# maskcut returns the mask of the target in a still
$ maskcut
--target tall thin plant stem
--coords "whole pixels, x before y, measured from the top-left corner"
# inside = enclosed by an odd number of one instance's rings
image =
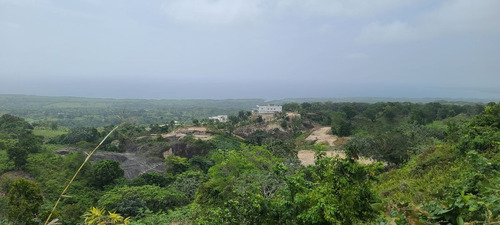
[[[111,130],[95,148],[88,155],[84,161],[75,173],[65,188],[64,188],[55,204],[51,211],[51,212],[45,222],[44,225],[46,225],[48,224],[51,217],[57,206],[64,195],[69,188],[76,177],[87,162],[90,158],[95,152],[111,134],[122,124],[119,124]]]

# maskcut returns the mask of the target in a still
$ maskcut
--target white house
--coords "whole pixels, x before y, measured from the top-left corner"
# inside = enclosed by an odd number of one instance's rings
[[[219,116],[209,117],[209,119],[214,120],[221,122],[227,122],[228,118],[228,116],[226,115],[217,115]]]
[[[282,112],[282,106],[275,105],[273,104],[269,104],[265,106],[261,106],[257,105],[257,110],[259,114],[270,114]]]

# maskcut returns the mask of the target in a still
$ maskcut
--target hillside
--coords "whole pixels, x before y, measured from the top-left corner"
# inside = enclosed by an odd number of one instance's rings
[[[283,105],[284,112],[264,117],[242,111],[230,116],[227,123],[199,118],[194,126],[173,123],[144,125],[122,123],[109,137],[80,173],[68,191],[52,216],[65,224],[75,224],[98,215],[104,220],[110,216],[128,218],[131,224],[479,224],[493,224],[500,221],[500,152],[500,104],[491,103],[487,105],[438,103],[417,104],[392,102],[371,104],[365,103],[292,103]],[[3,224],[40,221],[45,219],[61,191],[88,154],[113,127],[65,127],[39,122],[30,123],[22,118],[6,114],[0,117],[0,185],[2,189],[0,199],[0,220]],[[35,207],[29,207],[11,199],[21,197],[32,198]],[[22,217],[19,209],[31,210],[30,216]],[[34,195],[27,195],[20,187],[29,187]]]

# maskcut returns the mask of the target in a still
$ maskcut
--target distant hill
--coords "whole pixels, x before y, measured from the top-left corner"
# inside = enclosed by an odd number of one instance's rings
[[[257,105],[266,103],[264,99],[233,99],[215,100],[203,99],[179,100],[124,99],[96,98],[68,97],[51,97],[24,95],[0,95],[0,114],[4,114],[8,113],[25,118],[31,121],[42,120],[57,121],[59,125],[71,127],[80,126],[104,126],[118,123],[123,119],[139,124],[144,124],[165,123],[172,120],[183,121],[189,121],[195,118],[204,118],[221,114],[236,115],[240,110],[249,111]]]
[[[268,103],[281,104],[296,102],[296,103],[311,102],[360,102],[365,103],[388,102],[401,102],[424,103],[434,102],[447,103],[454,103],[458,104],[471,103],[481,103],[496,102],[500,101],[500,99],[489,99],[467,98],[399,98],[377,97],[344,97],[342,98],[288,98],[277,100],[268,101]]]
[[[385,102],[406,102],[421,103],[434,102],[462,104],[471,103],[486,103],[496,100],[490,99],[414,98],[387,98],[363,97],[341,98],[288,98],[277,100],[253,99],[187,99],[183,100],[165,99],[160,100],[150,99],[122,99],[100,98],[66,97],[53,97],[26,95],[0,95],[0,115],[8,113],[25,118],[29,121],[56,121],[59,125],[68,127],[85,126],[105,126],[119,123],[124,120],[137,124],[161,124],[174,120],[182,122],[189,122],[193,119],[207,118],[211,116],[224,114],[229,115],[236,115],[240,111],[250,111],[257,105],[261,105],[269,103],[280,104],[295,102],[299,103],[308,102],[362,102],[366,103]]]

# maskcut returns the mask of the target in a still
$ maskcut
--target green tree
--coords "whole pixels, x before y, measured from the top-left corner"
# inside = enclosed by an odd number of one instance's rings
[[[26,131],[23,131],[18,137],[18,143],[17,145],[24,149],[25,149],[30,153],[36,153],[40,151],[41,150],[41,146],[43,142],[42,138],[38,136],[35,136],[30,130]]]
[[[7,149],[7,152],[9,159],[13,161],[16,168],[17,169],[21,169],[25,166],[27,162],[28,152],[27,150],[18,146],[12,146]]]
[[[495,152],[500,152],[500,104],[490,103],[485,108],[483,112],[472,119],[468,125],[458,144],[459,149],[464,153],[470,150],[474,150],[482,153],[490,151]]]
[[[25,179],[19,179],[11,184],[11,188],[8,195],[8,219],[16,224],[39,224],[33,220],[37,217],[40,208],[43,203],[43,197],[40,189],[37,184],[29,181]]]
[[[53,130],[57,130],[58,128],[58,123],[56,122],[51,122],[50,125],[50,129]]]
[[[342,113],[343,111],[345,115],[347,120],[350,120],[355,117],[357,113],[356,111],[352,105],[344,105],[342,108]]]
[[[176,179],[171,185],[170,187],[172,187],[184,193],[190,200],[194,200],[195,195],[196,191],[201,183],[203,182],[205,177],[202,171],[193,171],[189,170],[179,175],[178,175]]]
[[[65,224],[77,224],[81,223],[82,219],[82,215],[85,211],[86,209],[81,204],[77,203],[72,203],[74,204],[66,204],[62,207],[61,214],[60,218],[64,225]]]
[[[316,163],[312,170],[312,177],[314,181],[314,186],[310,189],[303,192],[299,192],[295,197],[298,211],[297,219],[303,224],[363,224],[375,218],[376,212],[371,205],[376,199],[375,195],[371,189],[371,185],[374,178],[374,168],[361,165],[349,159],[343,160],[332,158],[328,158],[320,156],[316,158]]]
[[[334,135],[337,135],[341,137],[350,136],[352,133],[353,128],[352,124],[348,119],[347,121],[346,117],[345,113],[344,113],[337,112],[332,114],[332,121],[331,130]]]
[[[398,114],[398,110],[394,104],[390,103],[384,107],[382,114],[387,121],[392,122],[393,122]]]
[[[156,185],[162,187],[168,186],[169,180],[167,179],[162,175],[158,173],[154,172],[147,172],[149,173],[144,173],[140,175],[131,182],[131,185],[135,186],[150,185]]]
[[[18,134],[25,130],[32,130],[33,128],[28,122],[23,119],[19,117],[8,114],[5,114],[0,117],[0,131],[4,131],[6,133],[14,134]]]
[[[338,121],[332,125],[331,129],[333,134],[342,137],[350,136],[352,134],[353,126],[352,128],[352,123],[343,119]]]
[[[129,195],[125,197],[119,202],[118,203],[116,209],[118,213],[119,213],[125,217],[136,217],[140,215],[142,209],[143,211],[147,210],[146,202],[139,196],[137,195]]]
[[[248,119],[247,113],[246,112],[242,110],[243,111],[239,111],[238,114],[238,118],[242,121],[243,121],[247,119]]]
[[[170,155],[165,158],[166,169],[166,173],[172,175],[176,175],[181,173],[185,171],[189,168],[189,163],[187,159],[185,158],[173,155]]]
[[[104,207],[109,210],[116,209],[121,203],[123,206],[125,211],[124,199],[128,199],[131,201],[139,201],[133,204],[141,205],[146,207],[154,212],[165,211],[170,210],[176,207],[185,205],[189,203],[189,201],[183,193],[172,188],[165,188],[153,185],[146,185],[142,186],[136,186],[132,187],[126,186],[118,186],[113,189],[106,192],[98,201],[98,205]],[[131,197],[135,195],[145,202],[144,206],[137,197]]]
[[[364,111],[363,114],[366,118],[370,119],[370,121],[374,122],[376,121],[377,113],[378,113],[376,109],[374,107],[370,107]]]
[[[255,145],[262,145],[263,142],[266,137],[268,136],[266,132],[262,130],[258,129],[252,133],[248,139],[250,143],[254,144]]]
[[[278,176],[274,173],[272,168],[279,161],[269,151],[262,147],[257,146],[253,147],[245,147],[245,149],[240,151],[220,151],[214,154],[212,158],[217,163],[208,171],[208,181],[202,184],[198,189],[195,202],[205,207],[204,216],[206,223],[213,224],[262,224],[269,220],[271,211],[270,204],[271,199],[276,193],[282,185]]]
[[[124,172],[120,165],[117,161],[111,160],[105,160],[98,162],[93,166],[91,174],[92,174],[92,183],[97,187],[103,188],[105,185],[112,184],[115,180],[124,176]]]
[[[288,103],[283,105],[283,111],[288,112],[296,112],[302,107],[297,103]]]
[[[86,127],[76,127],[78,128],[73,128],[69,131],[67,135],[66,134],[65,142],[70,144],[74,144],[81,141],[92,142],[96,141],[98,139],[99,135],[99,134],[96,128]]]

